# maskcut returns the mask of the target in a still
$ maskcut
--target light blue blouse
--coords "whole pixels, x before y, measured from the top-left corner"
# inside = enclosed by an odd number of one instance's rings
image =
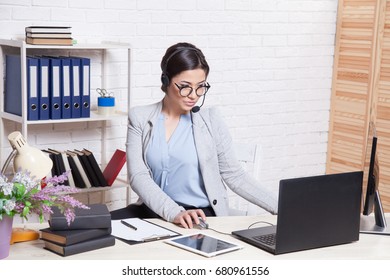
[[[210,204],[205,189],[200,169],[193,135],[191,114],[181,115],[179,123],[168,142],[165,138],[164,114],[160,114],[158,121],[154,129],[155,129],[147,150],[146,157],[148,164],[151,169],[153,176],[153,180],[159,185],[161,189],[171,197],[174,201],[183,206],[193,206],[197,208],[210,206]]]

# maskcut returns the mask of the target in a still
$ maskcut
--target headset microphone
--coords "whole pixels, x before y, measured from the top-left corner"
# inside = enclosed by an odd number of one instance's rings
[[[200,106],[195,106],[191,109],[192,113],[198,113],[196,112],[200,111]]]
[[[205,99],[206,94],[203,95],[203,100],[200,106],[195,106],[191,109],[192,113],[196,113],[200,111],[200,108],[203,106]]]

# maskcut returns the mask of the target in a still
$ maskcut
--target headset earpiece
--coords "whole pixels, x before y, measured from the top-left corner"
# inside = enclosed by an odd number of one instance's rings
[[[161,78],[162,86],[165,87],[165,88],[169,86],[170,82],[170,80],[167,74],[167,70],[168,64],[172,57],[176,56],[179,53],[185,50],[192,50],[196,52],[197,52],[197,49],[192,47],[182,47],[173,52],[166,60],[163,67],[162,72]]]
[[[161,78],[162,85],[165,87],[168,87],[170,82],[169,79],[169,77],[164,73],[162,73]]]

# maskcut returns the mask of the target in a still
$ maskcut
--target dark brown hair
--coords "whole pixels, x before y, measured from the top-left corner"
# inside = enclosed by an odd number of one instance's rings
[[[162,73],[161,78],[162,84],[161,88],[165,93],[172,78],[178,74],[186,70],[203,69],[207,77],[209,73],[209,67],[204,55],[201,50],[194,45],[189,43],[178,43],[168,48],[165,54],[162,59],[161,64]]]

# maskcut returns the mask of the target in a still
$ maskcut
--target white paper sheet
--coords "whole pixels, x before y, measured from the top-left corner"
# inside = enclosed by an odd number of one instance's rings
[[[121,220],[112,220],[112,235],[120,238],[128,240],[141,242],[146,241],[157,240],[163,238],[176,236],[179,234],[165,228],[143,220],[138,218],[130,218],[126,219],[121,219],[138,229],[135,230],[121,223]]]

